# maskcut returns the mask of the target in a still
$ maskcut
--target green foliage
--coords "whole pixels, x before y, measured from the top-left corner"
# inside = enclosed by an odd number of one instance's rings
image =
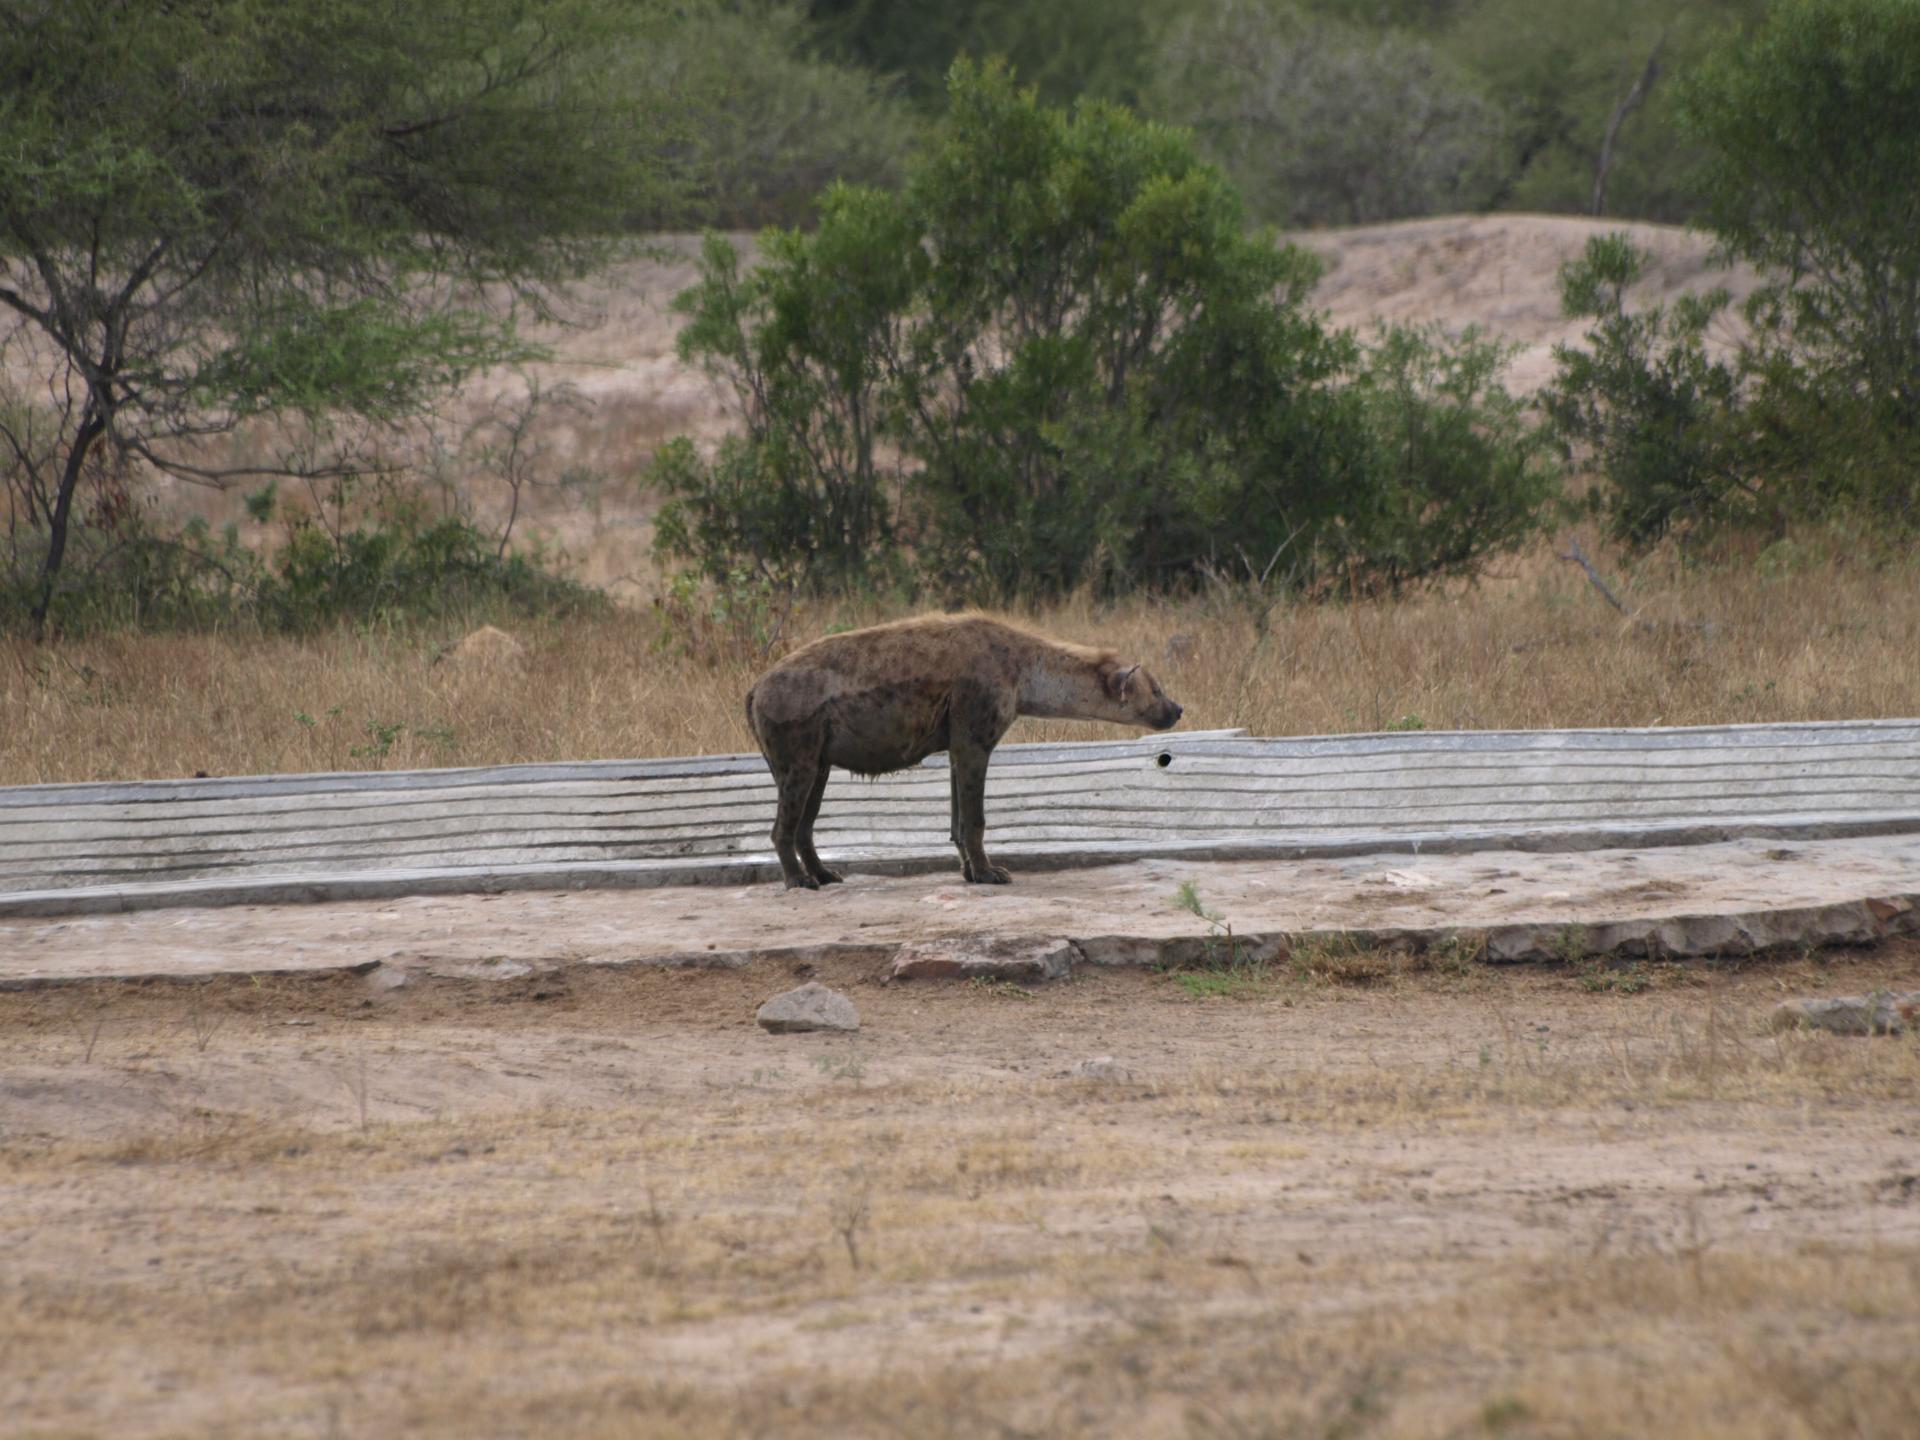
[[[90,505],[76,526],[75,553],[82,559],[54,595],[48,619],[60,634],[100,633],[126,629],[195,630],[244,626],[279,632],[306,632],[342,622],[409,621],[501,615],[567,614],[604,604],[600,596],[565,577],[542,551],[511,552],[461,514],[433,515],[390,489],[359,521],[333,532],[310,515],[288,520],[284,540],[267,555],[243,543],[237,525],[215,528],[197,516],[173,533],[161,533],[135,509]],[[47,538],[44,527],[17,529],[0,561],[0,630],[12,630],[30,615]],[[271,520],[275,497],[263,490],[248,499],[252,519]]]
[[[651,474],[669,500],[659,520],[659,542],[666,553],[699,560],[716,580],[744,566],[772,582],[843,581],[884,566],[891,543],[896,467],[879,449],[890,406],[888,367],[898,365],[899,325],[926,268],[905,208],[884,192],[836,185],[820,200],[821,224],[811,237],[793,230],[766,233],[761,264],[743,275],[732,244],[710,235],[701,254],[701,283],[675,300],[689,320],[679,339],[680,354],[732,386],[745,429],[706,461],[684,440],[663,447]]]
[[[344,620],[421,620],[486,613],[563,614],[588,609],[601,602],[598,595],[557,573],[541,553],[501,552],[495,541],[460,515],[430,516],[412,505],[398,504],[336,535],[315,522],[297,523],[259,576],[252,598],[251,615],[266,628],[295,631],[316,629]]]
[[[1636,546],[1650,543],[1674,528],[1740,518],[1758,498],[1751,478],[1738,363],[1714,357],[1707,351],[1706,328],[1729,304],[1725,290],[1628,313],[1625,292],[1642,275],[1647,257],[1622,234],[1591,237],[1581,258],[1561,268],[1562,309],[1570,316],[1592,318],[1585,347],[1555,346],[1557,372],[1542,394],[1542,405],[1570,454],[1579,446],[1610,485],[1601,497],[1614,536]]]
[[[1182,9],[1185,0],[1050,0],[1043,5],[1024,0],[813,0],[808,9],[828,52],[880,75],[897,76],[907,95],[931,111],[944,99],[947,73],[956,59],[1000,60],[1035,84],[1044,98],[1058,104],[1089,97],[1134,104],[1147,85],[1159,26]]]
[[[1542,5],[1533,0],[1469,0],[1451,21],[1433,32],[1433,42],[1475,77],[1509,122],[1511,161],[1494,203],[1509,210],[1590,213],[1596,175],[1607,127],[1654,59],[1655,70],[1641,100],[1622,118],[1607,179],[1604,213],[1668,220],[1685,220],[1698,213],[1702,147],[1687,136],[1679,120],[1677,79],[1685,77],[1722,37],[1753,27],[1765,9],[1765,0],[1600,0],[1578,5]]]
[[[1893,445],[1892,485],[1900,494],[1874,497],[1913,507],[1912,463],[1920,457],[1920,143],[1920,8],[1905,0],[1782,0],[1750,43],[1718,51],[1683,90],[1684,118],[1712,155],[1705,172],[1710,222],[1727,251],[1760,267],[1771,281],[1751,309],[1768,346],[1788,352],[1805,376],[1779,375],[1777,353],[1758,363],[1774,402],[1802,420],[1809,409],[1837,408],[1842,426],[1861,424]]]
[[[1152,103],[1156,112],[1196,130],[1204,147],[1231,175],[1257,215],[1289,225],[1351,224],[1484,206],[1509,174],[1508,120],[1476,80],[1424,39],[1376,24],[1349,24],[1276,3],[1201,5],[1169,30],[1158,59]]]
[[[649,92],[625,86],[660,11],[624,0],[428,0],[400,7],[377,0],[202,0],[190,5],[0,0],[0,303],[63,366],[45,392],[60,398],[51,450],[21,471],[28,488],[9,497],[46,532],[39,613],[51,605],[82,480],[100,448],[201,481],[199,441],[262,413],[388,417],[417,410],[477,366],[524,354],[511,326],[515,305],[544,309],[549,287],[605,257],[622,216],[661,202],[674,189],[666,117],[648,110]]]
[[[878,76],[815,56],[817,38],[799,8],[773,3],[732,4],[708,0],[683,7],[680,18],[651,46],[633,78],[673,120],[671,152],[688,191],[663,197],[665,204],[635,209],[629,222],[651,228],[683,226],[687,217],[726,228],[802,221],[817,194],[833,180],[888,186],[898,184],[921,118]]]
[[[1706,328],[1729,304],[1724,290],[1628,315],[1623,300],[1643,261],[1621,236],[1592,240],[1583,259],[1562,273],[1567,312],[1594,318],[1584,351],[1562,346],[1545,406],[1565,443],[1586,449],[1611,486],[1603,499],[1616,535],[1643,544],[1678,526],[1785,520],[1850,510],[1909,527],[1920,520],[1920,146],[1920,8],[1881,0],[1793,0],[1775,10],[1755,39],[1717,52],[1683,89],[1685,118],[1705,149],[1712,223],[1726,253],[1756,265],[1764,282],[1745,305],[1746,338],[1728,358],[1709,352]]]
[[[1390,588],[1431,577],[1472,575],[1489,555],[1513,547],[1537,530],[1543,510],[1558,491],[1558,471],[1549,458],[1550,433],[1532,423],[1522,402],[1508,394],[1497,379],[1512,351],[1471,328],[1450,344],[1438,329],[1384,328],[1355,383],[1367,432],[1368,507],[1357,516],[1357,527],[1367,538],[1363,554],[1372,581]]]
[[[901,195],[839,186],[823,197],[818,231],[763,236],[760,266],[744,274],[730,245],[709,240],[698,285],[678,302],[690,319],[682,351],[734,387],[746,433],[707,458],[685,443],[665,450],[653,474],[669,500],[658,531],[663,554],[694,562],[715,580],[744,568],[771,578],[816,584],[892,578],[908,556],[923,583],[949,595],[992,596],[1184,584],[1222,563],[1267,575],[1284,554],[1286,577],[1303,584],[1334,571],[1370,588],[1465,572],[1528,529],[1553,483],[1532,432],[1494,380],[1500,353],[1473,336],[1453,347],[1428,334],[1390,331],[1372,351],[1322,327],[1304,303],[1319,267],[1307,253],[1248,231],[1232,187],[1194,155],[1191,137],[1106,104],[1046,108],[996,68],[954,68],[951,115]]]

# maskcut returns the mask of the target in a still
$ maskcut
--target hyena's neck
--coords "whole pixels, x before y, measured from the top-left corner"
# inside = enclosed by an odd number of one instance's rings
[[[1099,652],[1076,647],[1058,646],[1035,640],[1024,660],[1018,692],[1018,714],[1034,717],[1104,719],[1113,708],[1112,702],[1105,692],[1101,662],[1106,658]]]

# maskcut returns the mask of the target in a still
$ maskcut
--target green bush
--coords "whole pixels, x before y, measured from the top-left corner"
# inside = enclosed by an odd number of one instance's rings
[[[1682,91],[1682,114],[1711,154],[1706,173],[1709,222],[1727,253],[1757,265],[1769,281],[1748,306],[1758,337],[1749,363],[1760,391],[1756,406],[1767,425],[1801,436],[1808,486],[1825,500],[1849,500],[1912,521],[1920,518],[1920,142],[1920,7],[1907,0],[1784,0],[1751,42],[1718,51]]]
[[[73,634],[126,630],[199,630],[239,625],[284,632],[307,631],[342,622],[408,621],[509,613],[528,615],[577,612],[604,603],[601,596],[559,573],[541,552],[502,552],[496,540],[459,515],[431,517],[414,505],[392,504],[336,535],[311,520],[296,521],[271,557],[246,546],[232,523],[216,530],[197,516],[174,533],[163,533],[131,511],[109,517],[90,516],[74,531],[75,558],[55,592],[48,617],[57,631]],[[45,529],[21,526],[0,576],[0,631],[26,626],[40,588]]]
[[[1553,482],[1536,437],[1494,379],[1500,357],[1477,338],[1453,349],[1432,336],[1391,331],[1373,351],[1323,326],[1304,304],[1319,267],[1307,253],[1247,230],[1238,197],[1218,171],[1196,159],[1191,137],[1104,103],[1049,109],[995,67],[955,66],[949,118],[901,194],[840,186],[823,196],[817,232],[767,234],[758,267],[743,274],[731,245],[709,240],[698,284],[677,302],[690,319],[681,350],[734,386],[745,432],[708,459],[685,443],[666,449],[653,474],[668,498],[658,533],[662,552],[720,578],[744,570],[822,585],[889,575],[909,557],[921,583],[947,595],[995,596],[1182,584],[1222,565],[1306,583],[1333,571],[1370,588],[1465,572],[1533,525]]]
[[[1706,328],[1729,304],[1724,290],[1629,314],[1624,293],[1644,272],[1647,255],[1618,233],[1590,238],[1582,258],[1561,268],[1561,302],[1566,315],[1593,319],[1584,347],[1555,346],[1556,375],[1542,393],[1542,405],[1570,456],[1579,448],[1609,484],[1599,499],[1615,537],[1636,546],[1650,543],[1677,527],[1719,523],[1750,515],[1758,500],[1743,408],[1741,363],[1710,357],[1706,347]]]
[[[1565,444],[1586,450],[1609,485],[1601,498],[1618,536],[1643,544],[1678,526],[1770,524],[1852,511],[1904,528],[1920,522],[1920,144],[1920,8],[1901,0],[1791,0],[1774,10],[1756,39],[1718,52],[1683,88],[1682,113],[1705,150],[1712,227],[1726,255],[1753,263],[1763,282],[1745,304],[1746,338],[1724,359],[1708,353],[1705,330],[1729,303],[1724,290],[1628,315],[1622,299],[1644,260],[1621,236],[1597,238],[1562,276],[1566,311],[1595,319],[1584,350],[1563,347],[1545,406]]]
[[[1537,530],[1543,510],[1558,493],[1558,469],[1549,456],[1553,436],[1529,417],[1523,402],[1507,393],[1498,378],[1512,351],[1472,329],[1451,343],[1436,329],[1385,328],[1355,382],[1367,430],[1370,510],[1365,519],[1367,568],[1378,583],[1394,587],[1428,577],[1473,575],[1489,555],[1513,547]]]

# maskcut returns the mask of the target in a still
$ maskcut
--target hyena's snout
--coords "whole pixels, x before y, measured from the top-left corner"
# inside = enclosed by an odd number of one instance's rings
[[[1148,722],[1154,730],[1164,730],[1170,728],[1180,720],[1184,711],[1179,704],[1166,697],[1161,697],[1148,712]]]

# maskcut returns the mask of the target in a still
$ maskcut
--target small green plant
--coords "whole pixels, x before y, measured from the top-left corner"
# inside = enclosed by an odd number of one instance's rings
[[[1638,994],[1648,989],[1653,981],[1652,973],[1644,963],[1636,961],[1622,965],[1597,960],[1583,966],[1578,977],[1582,988],[1590,993]]]
[[[1421,954],[1423,968],[1433,973],[1453,978],[1464,978],[1475,971],[1486,955],[1486,936],[1470,932],[1451,932],[1429,945]]]
[[[1575,923],[1564,926],[1553,941],[1552,950],[1556,959],[1564,964],[1573,965],[1587,958],[1590,951],[1588,928],[1584,924]]]
[[[1204,921],[1208,926],[1197,965],[1179,967],[1173,978],[1177,985],[1193,998],[1244,997],[1263,989],[1271,977],[1267,962],[1239,940],[1223,915],[1204,906],[1193,881],[1181,881],[1174,898],[1176,906]]]
[[[409,727],[403,722],[383,722],[370,718],[363,727],[363,732],[368,738],[368,744],[350,747],[350,754],[356,758],[371,759],[384,759],[389,756],[397,739]]]
[[[1035,992],[1004,978],[978,976],[969,981],[969,988],[976,993],[1003,999],[1030,1001],[1036,999]]]
[[[845,1057],[826,1055],[816,1056],[812,1062],[816,1070],[828,1079],[849,1081],[857,1086],[866,1073],[866,1065],[857,1055],[851,1054]]]
[[[1190,997],[1198,999],[1227,998],[1242,998],[1259,988],[1262,979],[1239,971],[1182,971],[1173,975],[1174,982]]]

